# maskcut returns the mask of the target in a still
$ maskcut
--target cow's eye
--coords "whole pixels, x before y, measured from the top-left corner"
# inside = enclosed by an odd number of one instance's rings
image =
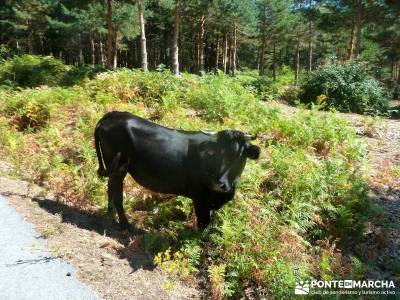
[[[215,154],[215,150],[213,149],[209,149],[206,151],[207,155],[212,156],[216,155]]]

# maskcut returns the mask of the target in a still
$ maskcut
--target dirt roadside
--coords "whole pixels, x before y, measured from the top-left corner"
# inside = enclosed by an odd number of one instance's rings
[[[27,221],[35,226],[37,231],[47,240],[47,249],[53,254],[74,265],[79,279],[93,289],[101,297],[105,299],[133,299],[137,300],[158,299],[199,299],[199,293],[195,286],[185,286],[178,282],[172,282],[153,265],[151,260],[140,246],[140,237],[130,236],[111,225],[103,224],[100,218],[93,213],[74,208],[53,199],[40,188],[27,182],[0,176],[0,192]],[[0,161],[0,174],[7,174],[12,167]]]

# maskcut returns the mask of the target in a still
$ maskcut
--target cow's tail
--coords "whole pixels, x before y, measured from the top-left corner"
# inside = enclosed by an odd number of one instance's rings
[[[99,135],[99,126],[96,126],[95,133],[94,132],[95,143],[95,147],[99,165],[98,171],[97,172],[99,177],[107,177],[108,175],[108,173],[105,168],[103,158],[100,142]]]

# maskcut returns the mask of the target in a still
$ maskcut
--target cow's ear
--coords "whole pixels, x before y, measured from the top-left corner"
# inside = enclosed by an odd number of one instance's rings
[[[259,158],[261,150],[260,147],[259,147],[255,145],[249,144],[246,149],[246,154],[249,159],[251,159],[255,160]]]
[[[199,151],[199,152],[201,155],[214,156],[216,153],[217,148],[217,144],[214,142],[209,141],[205,141],[205,142],[200,143],[198,147]]]

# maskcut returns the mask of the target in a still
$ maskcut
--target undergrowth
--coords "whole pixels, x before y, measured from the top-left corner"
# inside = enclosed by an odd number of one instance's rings
[[[269,298],[282,299],[292,297],[296,280],[306,280],[310,278],[345,278],[360,273],[362,263],[350,249],[362,235],[366,218],[373,212],[366,195],[366,185],[362,173],[366,148],[357,140],[355,131],[335,113],[319,115],[316,107],[310,111],[300,110],[291,117],[285,117],[277,108],[264,106],[257,93],[244,84],[245,78],[233,78],[223,75],[208,75],[201,77],[184,73],[179,79],[166,72],[147,72],[123,69],[115,72],[100,73],[95,78],[70,87],[49,87],[17,89],[5,89],[0,92],[0,154],[15,165],[15,172],[21,177],[46,187],[57,196],[74,205],[106,208],[106,183],[96,176],[97,160],[93,146],[93,130],[96,123],[105,112],[113,110],[129,111],[164,125],[188,130],[234,128],[258,135],[257,143],[262,147],[262,157],[258,162],[248,161],[235,199],[216,213],[208,232],[203,235],[194,230],[191,201],[183,197],[153,195],[128,179],[126,186],[125,204],[130,220],[147,230],[142,245],[161,269],[173,278],[191,280],[204,268],[210,280],[210,292],[214,299],[243,295],[245,289],[264,294]]]

